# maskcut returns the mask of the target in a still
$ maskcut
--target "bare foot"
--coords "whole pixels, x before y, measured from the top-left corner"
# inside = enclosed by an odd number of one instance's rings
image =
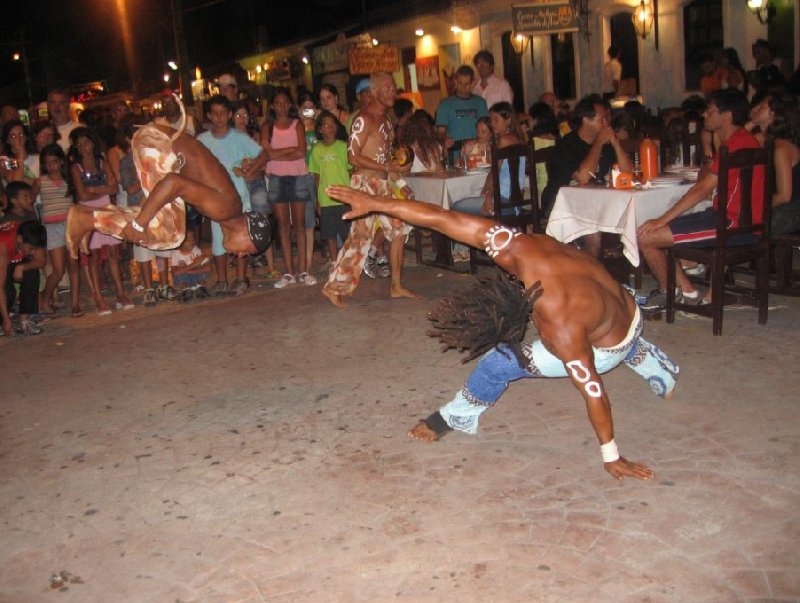
[[[342,296],[332,291],[329,291],[325,286],[321,290],[322,294],[328,298],[331,302],[334,305],[341,308],[346,307],[347,304],[343,301]]]
[[[39,313],[42,314],[52,314],[54,313],[54,309],[47,303],[41,302],[40,300],[39,307]]]
[[[392,285],[390,289],[390,297],[395,298],[412,298],[414,299],[422,297],[420,295],[406,288],[401,285]]]
[[[411,438],[427,442],[432,442],[438,440],[440,436],[428,426],[424,420],[420,420],[413,428],[408,431],[408,436]]]
[[[71,310],[71,316],[74,318],[78,318],[84,316],[84,312],[82,311],[80,307],[74,306]]]

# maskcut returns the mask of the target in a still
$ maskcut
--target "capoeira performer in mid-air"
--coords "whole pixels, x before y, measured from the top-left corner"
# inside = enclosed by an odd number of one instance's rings
[[[138,129],[132,139],[132,153],[141,184],[146,196],[139,207],[119,207],[112,205],[96,208],[74,205],[70,210],[67,225],[67,245],[72,257],[77,257],[79,245],[85,253],[89,236],[93,230],[157,250],[177,248],[184,239],[186,226],[185,203],[192,205],[202,214],[220,225],[223,236],[223,246],[227,251],[242,255],[260,253],[269,245],[271,238],[269,222],[266,217],[255,212],[243,212],[242,201],[226,169],[206,147],[183,132],[186,121],[183,103],[176,97],[182,116],[179,128],[175,130],[167,126],[148,124]],[[242,178],[249,179],[258,176],[268,156],[264,153],[241,167]]]

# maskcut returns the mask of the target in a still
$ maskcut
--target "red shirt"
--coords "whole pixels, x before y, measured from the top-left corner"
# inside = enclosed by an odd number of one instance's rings
[[[739,177],[739,170],[731,168],[728,173],[728,189],[727,216],[730,222],[730,228],[738,227],[741,207],[741,183]],[[751,198],[752,224],[761,223],[763,215],[763,194],[765,173],[763,167],[756,167],[753,171],[752,183],[753,191]],[[743,128],[739,128],[723,145],[727,146],[729,154],[742,149],[755,148],[760,148],[759,143],[753,135]],[[719,158],[717,154],[711,167],[713,173],[718,174]],[[714,207],[717,208],[718,194],[715,190],[713,198]]]
[[[6,247],[8,254],[8,263],[18,263],[24,259],[24,255],[17,249],[16,240],[17,232],[21,222],[9,221],[10,222],[0,223],[0,246]]]

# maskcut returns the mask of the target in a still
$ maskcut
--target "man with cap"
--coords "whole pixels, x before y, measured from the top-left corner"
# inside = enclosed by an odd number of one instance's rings
[[[223,73],[218,78],[217,83],[220,94],[225,97],[231,102],[235,102],[239,100],[239,93],[237,81],[233,75],[229,73]]]
[[[365,78],[357,83],[355,90],[358,106],[358,107],[349,117],[344,125],[345,125],[348,135],[350,135],[352,129],[352,125],[357,117],[359,112],[368,106],[372,99],[372,95],[369,78]]]

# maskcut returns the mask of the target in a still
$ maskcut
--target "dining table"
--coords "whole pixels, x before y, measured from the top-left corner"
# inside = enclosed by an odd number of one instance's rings
[[[405,180],[414,193],[415,200],[423,202],[449,210],[454,202],[467,198],[480,196],[488,174],[488,169],[465,170],[461,169],[449,169],[441,172],[420,172],[404,175]],[[422,260],[421,241],[418,229],[415,238],[415,244],[418,261],[422,263],[448,269],[453,267],[451,240],[443,235],[433,233],[432,240],[435,259],[431,262]]]
[[[474,170],[450,170],[438,172],[421,172],[403,175],[408,185],[414,192],[415,199],[447,209],[454,203],[462,199],[480,196],[488,174],[488,169],[478,169]]]
[[[638,227],[648,220],[657,218],[678,202],[695,182],[677,179],[664,179],[664,183],[657,186],[617,189],[604,186],[564,186],[559,189],[546,228],[546,233],[559,241],[567,243],[590,233],[605,232],[619,234],[623,246],[622,253],[634,267],[640,265],[640,256],[636,234]],[[695,205],[686,213],[693,213],[711,206],[710,200]]]

